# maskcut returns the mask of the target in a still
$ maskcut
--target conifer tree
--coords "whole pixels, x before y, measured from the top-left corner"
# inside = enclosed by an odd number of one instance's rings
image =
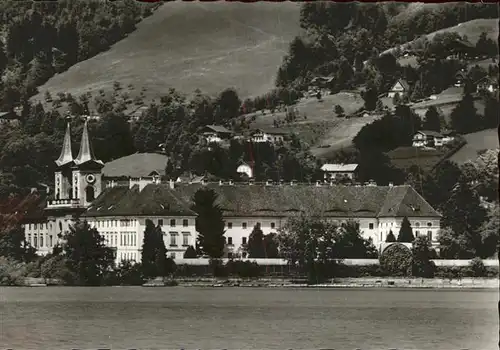
[[[396,242],[396,238],[393,233],[392,230],[390,230],[386,238],[386,243]]]
[[[247,247],[247,251],[249,255],[249,258],[265,258],[264,235],[262,230],[260,224],[256,224],[253,229],[249,237]]]
[[[479,125],[479,121],[477,117],[477,111],[474,105],[474,100],[471,94],[465,94],[459,104],[455,107],[450,116],[453,129],[460,133],[469,133],[475,131]]]
[[[410,223],[407,217],[404,217],[400,228],[399,233],[397,240],[398,242],[405,243],[409,243],[413,242],[415,238],[414,237],[412,228]]]
[[[425,120],[423,124],[423,129],[433,131],[440,132],[441,128],[440,120],[440,116],[435,106],[431,106],[427,111],[425,115]]]

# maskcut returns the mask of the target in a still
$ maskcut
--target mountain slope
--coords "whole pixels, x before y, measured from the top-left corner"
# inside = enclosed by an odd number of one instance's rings
[[[145,100],[160,96],[172,87],[189,94],[198,88],[204,92],[215,94],[228,87],[236,88],[241,97],[252,96],[266,92],[274,86],[274,78],[290,41],[300,32],[299,21],[300,4],[288,2],[280,3],[256,3],[255,4],[215,2],[206,3],[177,1],[165,3],[151,16],[138,25],[138,29],[123,40],[114,45],[110,50],[72,67],[66,72],[56,76],[39,88],[39,93],[34,99],[41,99],[48,89],[52,95],[59,92],[68,92],[74,95],[79,95],[88,91],[95,92],[101,89],[111,90],[114,81],[119,81],[122,86],[133,85],[135,90],[129,92],[131,97],[139,93],[140,88],[145,88]]]

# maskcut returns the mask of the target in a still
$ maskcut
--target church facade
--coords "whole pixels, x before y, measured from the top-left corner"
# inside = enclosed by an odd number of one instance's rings
[[[114,249],[117,263],[127,260],[140,261],[146,221],[151,220],[162,229],[169,256],[175,259],[182,259],[187,248],[196,244],[197,234],[195,224],[197,214],[191,209],[193,196],[200,188],[210,188],[218,194],[217,203],[222,210],[225,222],[226,257],[246,257],[245,248],[254,225],[259,224],[264,234],[275,233],[282,229],[289,218],[305,214],[316,216],[339,223],[348,220],[358,220],[363,237],[372,241],[376,247],[382,247],[390,231],[397,236],[403,218],[408,217],[416,236],[426,235],[436,247],[440,225],[440,215],[411,186],[339,185],[330,184],[264,183],[182,183],[171,181],[164,183],[158,175],[130,178],[126,181],[116,181],[104,177],[102,171],[104,164],[94,156],[86,122],[77,158],[72,156],[70,130],[68,124],[60,157],[56,161],[54,196],[46,202],[42,216],[24,222],[26,240],[42,254],[48,254],[76,219],[85,220],[101,234],[107,245]]]

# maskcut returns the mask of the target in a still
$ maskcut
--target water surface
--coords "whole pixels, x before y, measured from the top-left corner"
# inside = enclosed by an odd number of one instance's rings
[[[339,289],[292,289],[210,288],[162,288],[116,287],[83,288],[61,287],[37,288],[14,288],[0,288],[0,343],[2,348],[27,349],[86,349],[104,347],[116,349],[198,349],[309,349],[329,347],[337,349],[387,349],[391,348],[429,350],[466,349],[483,350],[498,349],[498,316],[497,312],[498,292],[494,290]]]

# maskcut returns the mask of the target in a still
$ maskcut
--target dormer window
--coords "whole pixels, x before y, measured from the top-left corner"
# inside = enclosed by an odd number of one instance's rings
[[[175,227],[176,225],[176,220],[175,219],[171,219],[170,222],[170,227]]]

